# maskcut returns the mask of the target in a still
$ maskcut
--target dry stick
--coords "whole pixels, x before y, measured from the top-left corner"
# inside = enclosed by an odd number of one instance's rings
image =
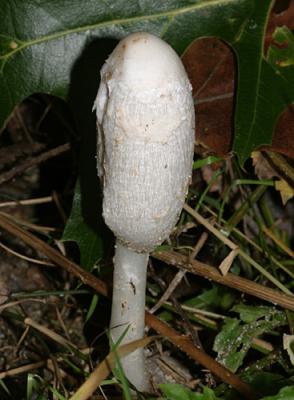
[[[217,362],[207,354],[201,350],[194,346],[191,346],[192,342],[189,338],[180,334],[163,322],[146,311],[145,318],[147,324],[149,325],[163,336],[167,338],[170,342],[174,344],[195,360],[199,362],[203,366],[208,369],[217,376],[223,381],[229,384],[243,394],[245,398],[252,400],[256,399],[256,397],[249,385],[242,381],[241,381],[239,377],[231,372],[226,368]]]
[[[291,250],[286,244],[276,237],[274,233],[268,228],[266,226],[262,226],[262,229],[268,237],[272,239],[274,243],[278,245],[282,250],[292,258],[294,258],[294,251]]]
[[[191,322],[176,298],[171,292],[170,294],[170,298],[173,306],[175,310],[179,315],[183,321],[184,325],[184,328],[190,336],[192,340],[193,344],[199,348],[202,348],[198,333],[194,328]],[[160,287],[160,288],[164,290],[166,289],[165,293],[167,293],[171,285],[173,285],[174,279],[171,283],[167,290],[166,288],[167,284],[164,280],[159,277],[152,271],[152,276],[155,281]],[[177,277],[181,272],[185,275],[186,271],[182,271],[180,269],[176,275]],[[153,313],[157,310],[153,308],[148,312],[151,314],[155,314]],[[162,296],[159,301],[160,303],[162,300]],[[160,306],[162,305],[161,303]]]
[[[268,288],[244,278],[235,275],[229,272],[225,277],[214,267],[197,261],[191,261],[188,257],[175,252],[153,252],[152,257],[160,260],[170,265],[184,268],[190,272],[203,277],[207,279],[229,287],[245,293],[259,298],[288,309],[294,311],[294,296],[287,295],[270,288]]]
[[[40,299],[34,299],[30,298],[28,299],[24,299],[18,300],[11,302],[3,304],[0,305],[0,313],[4,310],[8,308],[14,307],[20,304],[22,304],[26,302],[30,302],[43,303],[45,304],[45,301]],[[4,297],[3,295],[0,297]]]
[[[47,196],[45,197],[37,198],[21,200],[17,200],[4,202],[0,202],[0,208],[7,207],[13,207],[24,206],[28,205],[28,206],[32,205],[41,204],[52,202],[53,199],[52,196]]]
[[[176,288],[182,280],[186,273],[187,272],[181,269],[180,269],[173,278],[169,285],[161,297],[155,305],[148,311],[152,314],[154,314],[172,295],[172,294]]]
[[[56,230],[56,228],[46,226],[42,226],[31,223],[28,222],[20,218],[13,216],[8,213],[0,211],[0,212],[2,215],[7,217],[8,219],[13,221],[19,225],[25,227],[30,230],[36,231],[45,234],[51,232],[55,232]]]
[[[160,334],[178,346],[190,357],[206,368],[210,370],[218,377],[244,395],[245,399],[252,400],[256,398],[250,386],[243,382],[237,375],[233,374],[219,363],[202,351],[195,348],[191,340],[184,337],[175,330],[169,327],[153,315],[146,312],[146,323]],[[41,252],[58,265],[62,267],[70,273],[80,279],[85,284],[89,286],[105,297],[110,295],[109,291],[105,283],[80,267],[80,266],[69,260],[53,248],[41,240],[10,221],[7,217],[0,213],[0,226],[8,232],[24,241],[28,245],[36,250]]]
[[[224,228],[225,231],[228,236],[241,220],[247,212],[249,207],[258,202],[258,201],[262,196],[265,192],[267,190],[268,186],[264,185],[260,185],[253,191],[247,199],[243,202],[238,210],[231,216],[227,222],[226,226]]]
[[[0,175],[0,184],[2,184],[12,179],[26,170],[45,161],[49,159],[57,156],[61,154],[70,150],[70,143],[66,143],[64,144],[59,146],[55,148],[41,154],[16,166],[5,172]]]
[[[52,266],[55,265],[51,263],[46,261],[36,259],[29,257],[26,256],[13,250],[7,246],[5,245],[0,241],[0,248],[2,248],[8,253],[12,254],[17,257],[25,260],[29,262],[38,264],[41,265]]]
[[[189,255],[189,259],[191,260],[195,259],[198,254],[204,245],[207,240],[209,236],[207,232],[208,231],[204,231],[201,235],[199,239],[194,247],[192,251]]]
[[[261,253],[263,253],[263,251],[261,247],[253,240],[248,237],[238,229],[235,227],[233,227],[232,231],[240,237],[246,241]],[[294,273],[291,271],[273,256],[271,256],[271,261],[277,266],[290,276],[292,278],[294,278]],[[209,212],[213,217],[217,217],[217,214],[206,206],[204,206],[205,210]],[[225,227],[226,231],[227,231],[228,225]],[[230,223],[230,219],[227,223],[228,224]]]
[[[20,157],[30,156],[30,157],[46,148],[45,144],[37,143],[31,143],[25,142],[27,143],[18,143],[10,145],[0,148],[1,169],[14,163],[17,162]]]
[[[13,235],[16,236],[22,240],[28,245],[36,250],[41,252],[45,255],[51,260],[58,265],[62,267],[70,273],[77,277],[85,284],[91,287],[99,293],[104,296],[108,296],[109,294],[106,284],[102,281],[97,279],[90,273],[83,269],[75,263],[69,260],[56,250],[32,234],[31,234],[14,223],[8,218],[1,213],[0,214],[0,226],[7,231]]]
[[[238,249],[238,246],[214,227],[204,218],[197,212],[187,204],[184,204],[183,208],[201,224],[212,233],[220,240],[232,250]],[[289,295],[294,295],[291,291],[281,283],[272,277],[272,275],[264,268],[257,263],[253,258],[243,251],[244,250],[239,249],[238,254],[271,282],[280,289],[280,290]]]
[[[37,362],[24,365],[23,366],[0,372],[0,380],[9,377],[25,373],[35,369],[38,369],[43,366],[47,366],[48,369],[52,371],[53,369],[52,362],[51,358],[46,360]],[[84,349],[83,349],[79,351],[82,353],[85,354]]]
[[[63,346],[67,347],[75,348],[73,349],[79,350],[71,342],[55,332],[48,328],[40,324],[28,317],[24,319],[24,324],[33,328],[44,334],[46,336]]]
[[[156,310],[160,308],[162,304],[164,304],[169,297],[176,311],[180,316],[186,326],[187,332],[190,333],[192,341],[193,341],[194,345],[203,350],[203,348],[197,331],[193,329],[192,323],[186,314],[185,311],[174,295],[173,292],[180,282],[185,275],[186,271],[180,269],[175,276],[162,296],[157,303],[148,313],[154,314]],[[200,251],[204,245],[208,237],[208,232],[204,231],[197,242],[189,258],[195,258]]]
[[[58,194],[54,191],[52,195],[54,201],[57,209],[62,220],[65,225],[67,221],[67,217],[59,199],[59,198]]]
[[[44,361],[41,361],[37,362],[29,364],[19,367],[11,369],[6,371],[0,372],[0,379],[5,379],[3,378],[9,377],[27,372],[28,372],[34,369],[37,369],[45,365],[45,363]]]
[[[189,306],[182,304],[181,306],[183,310],[188,311],[191,313],[202,316],[209,317],[208,321],[210,321],[214,319],[224,319],[226,318],[225,315],[219,314],[198,308],[197,307]],[[165,301],[167,302],[163,303],[169,306],[172,306],[172,304],[170,301]]]
[[[92,395],[103,380],[105,380],[115,366],[117,357],[121,358],[126,355],[133,351],[135,348],[139,348],[147,346],[155,337],[145,337],[145,338],[134,341],[121,346],[107,355],[107,357],[95,368],[87,379],[69,400],[87,400]]]
[[[19,350],[21,345],[22,345],[26,338],[28,334],[30,328],[29,327],[28,325],[24,330],[24,331],[21,336],[16,345],[17,353]]]

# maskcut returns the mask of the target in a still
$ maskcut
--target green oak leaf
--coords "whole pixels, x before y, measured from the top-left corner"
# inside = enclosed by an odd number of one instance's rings
[[[78,180],[76,185],[71,214],[64,231],[63,236],[63,241],[74,241],[78,244],[80,252],[80,262],[82,267],[87,270],[91,270],[93,266],[103,255],[103,245],[101,237],[101,222],[99,225],[99,213],[91,208],[84,210],[81,192],[80,182]],[[97,200],[97,206],[99,203]]]
[[[212,389],[205,387],[203,389],[203,393],[198,393],[193,391],[182,385],[178,384],[160,384],[160,388],[163,393],[166,397],[166,400],[218,400],[219,398],[217,397]]]
[[[33,93],[40,92],[57,96],[67,100],[82,138],[80,177],[81,206],[75,200],[69,224],[73,223],[72,219],[82,218],[76,225],[82,229],[82,224],[91,225],[88,233],[92,231],[92,241],[88,235],[88,242],[93,244],[97,235],[101,238],[100,230],[92,227],[95,212],[99,214],[99,199],[95,163],[95,122],[91,110],[99,82],[99,71],[104,61],[120,39],[135,31],[147,31],[162,37],[180,54],[197,38],[205,36],[216,36],[227,42],[235,51],[238,67],[237,100],[235,118],[235,137],[233,147],[243,163],[253,150],[261,144],[270,143],[274,126],[278,115],[293,99],[293,64],[289,63],[293,56],[291,48],[286,55],[287,65],[277,64],[280,59],[283,49],[265,59],[263,52],[264,34],[272,0],[170,0],[154,2],[147,0],[116,0],[110,1],[88,0],[66,0],[61,2],[48,0],[18,0],[10,1],[0,0],[0,129],[4,124],[16,105]],[[92,251],[86,265],[101,256],[100,244],[96,254]],[[93,213],[92,218],[85,219],[85,208],[90,208]],[[86,256],[81,249],[82,260]],[[96,190],[96,194],[88,196]]]
[[[242,163],[249,157],[252,151],[262,145],[271,144],[273,132],[279,116],[284,109],[294,101],[294,38],[292,32],[285,27],[276,29],[273,36],[276,42],[284,45],[279,46],[272,44],[265,59],[263,52],[263,45],[266,25],[270,9],[270,1],[256,2],[256,10],[249,19],[241,35],[240,40],[236,45],[239,77],[236,103],[235,122],[235,132],[233,148]]]
[[[272,66],[281,72],[284,71],[284,67],[294,67],[294,37],[292,31],[284,26],[282,27],[277,27],[273,35],[275,42],[275,44],[270,47],[268,54],[268,60]]]
[[[52,1],[48,0],[16,0],[12,2],[5,0],[0,0],[0,91],[1,95],[0,106],[0,126],[2,126],[16,105],[29,95],[36,92],[48,93],[64,98],[68,97],[70,84],[73,78],[71,74],[76,62],[88,46],[96,42],[96,52],[99,53],[103,40],[110,39],[119,40],[134,31],[147,31],[160,36],[174,47],[180,55],[195,38],[202,36],[217,36],[231,43],[238,41],[245,22],[252,11],[253,0],[170,0],[154,2],[147,0],[116,0],[110,1],[84,0],[82,4],[79,0]],[[99,64],[96,64],[96,81],[91,84],[97,88],[99,78]],[[87,80],[87,75],[78,78]]]
[[[294,386],[289,386],[282,388],[279,392],[279,393],[273,396],[270,396],[264,397],[260,400],[292,400],[294,397]]]

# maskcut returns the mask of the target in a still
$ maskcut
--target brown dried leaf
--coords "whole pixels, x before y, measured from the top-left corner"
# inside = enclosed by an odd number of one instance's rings
[[[236,248],[230,251],[230,252],[221,263],[219,266],[219,270],[220,270],[223,276],[226,276],[230,270],[231,267],[235,259],[239,252],[239,248]]]
[[[197,119],[196,141],[205,148],[220,155],[224,155],[228,153],[230,149],[232,135],[233,117],[234,74],[234,56],[232,50],[223,42],[216,38],[202,38],[197,40],[188,48],[183,56],[183,61],[193,88],[193,96],[195,100],[195,108]]]
[[[275,187],[278,192],[279,190],[282,200],[283,204],[285,205],[289,199],[290,200],[293,196],[294,198],[294,191],[292,187],[283,179],[282,179],[275,182]]]
[[[280,116],[277,122],[272,142],[272,146],[264,146],[260,149],[264,149],[283,154],[290,158],[294,158],[294,104],[292,104],[284,110],[284,111]]]
[[[252,157],[253,163],[255,169],[255,173],[259,179],[270,179],[274,177],[280,178],[275,182],[275,186],[276,190],[280,192],[283,204],[285,205],[289,199],[290,199],[294,196],[294,192],[293,188],[283,177],[275,168],[274,164],[271,164],[267,158],[259,151],[257,151],[252,153]]]
[[[260,151],[256,151],[251,154],[253,165],[255,169],[255,173],[259,179],[270,179],[275,176],[278,176],[278,174],[274,169],[269,163],[268,161],[263,155]]]

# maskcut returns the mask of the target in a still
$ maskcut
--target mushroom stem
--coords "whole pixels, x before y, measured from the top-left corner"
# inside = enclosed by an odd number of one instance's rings
[[[114,263],[113,292],[111,317],[110,328],[113,342],[116,343],[126,330],[127,330],[122,340],[121,344],[125,344],[134,340],[140,339],[144,337],[145,315],[145,296],[147,268],[149,253],[138,253],[133,251],[126,247],[117,240],[115,251]],[[143,391],[147,389],[147,382],[145,368],[143,347],[136,350],[120,360],[125,374],[128,379],[138,390]]]

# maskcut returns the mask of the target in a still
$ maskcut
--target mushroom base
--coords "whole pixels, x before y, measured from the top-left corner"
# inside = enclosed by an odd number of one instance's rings
[[[129,249],[117,241],[115,251],[114,263],[113,292],[111,317],[110,328],[112,339],[114,343],[121,339],[120,344],[125,344],[135,340],[143,338],[144,334],[145,320],[145,298],[147,267],[149,254],[143,253],[137,253]],[[144,350],[140,348],[120,360],[125,374],[128,379],[138,390],[143,391],[148,387],[145,367]]]

